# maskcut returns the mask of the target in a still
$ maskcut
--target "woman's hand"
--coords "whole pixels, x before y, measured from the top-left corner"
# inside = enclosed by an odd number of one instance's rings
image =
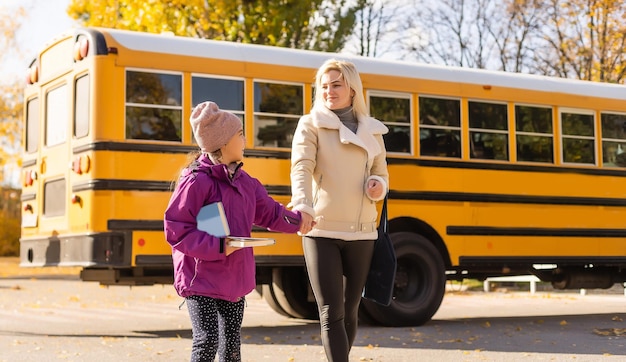
[[[378,199],[382,198],[383,191],[383,185],[378,181],[374,179],[370,179],[367,184],[366,191],[367,194],[370,199],[378,200]]]

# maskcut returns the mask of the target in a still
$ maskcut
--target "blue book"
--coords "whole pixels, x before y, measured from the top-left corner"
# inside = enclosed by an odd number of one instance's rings
[[[201,208],[197,216],[197,228],[210,234],[216,237],[225,237],[229,235],[230,231],[224,210],[222,202],[218,202],[206,205]]]

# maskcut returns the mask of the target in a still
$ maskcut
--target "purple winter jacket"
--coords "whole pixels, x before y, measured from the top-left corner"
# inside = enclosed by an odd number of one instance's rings
[[[274,231],[293,233],[299,231],[300,213],[290,211],[270,197],[261,183],[241,169],[241,164],[235,172],[233,178],[229,179],[227,166],[222,164],[214,165],[207,155],[201,155],[192,166],[184,170],[172,195],[164,215],[164,228],[166,240],[171,244],[174,268],[174,286],[179,296],[201,295],[231,301],[236,301],[251,292],[256,286],[253,248],[242,248],[227,256],[220,252],[220,238],[197,229],[196,217],[201,207],[214,202],[222,201],[232,235],[245,237],[249,236],[253,225],[262,226]]]

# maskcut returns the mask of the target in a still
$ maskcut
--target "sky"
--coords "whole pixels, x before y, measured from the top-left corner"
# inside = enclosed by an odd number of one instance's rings
[[[22,20],[23,24],[17,36],[18,43],[23,54],[20,56],[16,54],[12,54],[1,66],[0,71],[0,81],[4,81],[9,80],[19,74],[19,76],[25,73],[29,62],[41,48],[59,34],[74,26],[75,21],[67,15],[66,10],[71,0],[0,0],[0,11],[10,11],[21,6],[26,9],[26,17]]]

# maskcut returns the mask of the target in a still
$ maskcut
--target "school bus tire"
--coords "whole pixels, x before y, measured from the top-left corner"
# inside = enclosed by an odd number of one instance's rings
[[[444,297],[446,281],[445,267],[442,257],[434,245],[422,235],[409,232],[399,232],[390,234],[396,252],[397,262],[396,277],[394,287],[393,298],[389,306],[383,306],[367,300],[363,299],[362,303],[368,314],[378,323],[385,326],[419,326],[429,321],[439,308]]]
[[[305,267],[275,267],[272,273],[272,285],[271,289],[273,296],[281,308],[290,316],[294,318],[314,320],[318,320],[319,316],[316,302],[309,300],[309,282],[307,276],[307,272]]]
[[[378,324],[372,317],[366,309],[363,302],[359,305],[358,316],[359,325],[368,325],[375,326]]]
[[[272,289],[272,284],[265,284],[261,286],[261,293],[260,293],[265,301],[274,311],[283,316],[289,317],[293,317],[289,314],[280,306]]]

